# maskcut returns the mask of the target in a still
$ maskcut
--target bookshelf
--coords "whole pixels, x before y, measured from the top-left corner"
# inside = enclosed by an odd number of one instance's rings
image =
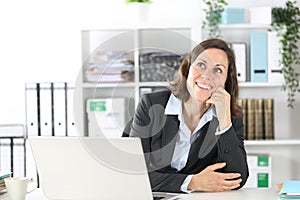
[[[87,135],[86,117],[85,103],[88,98],[102,98],[114,96],[117,97],[124,97],[128,99],[129,108],[126,111],[128,120],[132,114],[139,98],[138,90],[142,87],[163,87],[168,85],[165,81],[153,82],[155,81],[143,82],[139,81],[139,70],[138,57],[143,51],[136,51],[133,53],[134,63],[134,70],[135,74],[134,81],[121,83],[93,83],[85,81],[84,78],[83,72],[79,75],[78,84],[79,91],[76,91],[80,97],[75,101],[80,101],[77,106],[81,108],[78,112],[82,114],[77,116],[85,116],[77,120],[79,128],[84,135]],[[240,98],[276,98],[275,103],[275,134],[276,139],[290,139],[297,138],[297,134],[292,130],[299,130],[298,126],[295,126],[293,122],[295,118],[298,107],[297,102],[294,110],[287,109],[285,102],[286,102],[286,95],[281,88],[281,83],[262,83],[240,82]],[[157,26],[152,28],[148,27],[144,28],[120,29],[110,28],[112,29],[90,30],[84,30],[82,39],[83,45],[83,62],[86,62],[91,52],[102,43],[97,34],[103,35],[103,31],[107,35],[105,39],[113,37],[124,32],[127,32],[127,37],[129,34],[130,41],[121,46],[126,50],[143,48],[149,46],[153,46],[150,39],[154,40],[160,38],[160,31],[161,27]],[[174,27],[169,30],[185,35],[187,37],[191,37],[196,31],[192,29],[199,29],[196,27]],[[266,26],[236,25],[230,26],[225,26],[227,30],[233,29],[239,29],[239,27],[243,27],[249,31],[249,26],[251,29],[260,28],[266,28]],[[184,46],[183,51],[185,52],[192,48],[193,44],[190,42],[188,45],[182,44]],[[104,48],[117,48],[119,44],[114,42],[112,45],[108,45]],[[191,41],[195,41],[198,39],[193,39]],[[293,119],[291,121],[287,120],[291,118]],[[147,42],[143,42],[143,40],[147,40]],[[171,41],[176,40],[171,38]],[[165,48],[161,46],[158,48]]]
[[[281,82],[268,82],[264,83],[244,82],[240,82],[239,85],[240,89],[239,96],[241,98],[251,98],[255,99],[264,98],[274,98],[274,122],[275,140],[245,140],[245,146],[247,153],[252,153],[269,154],[272,159],[272,186],[275,187],[279,183],[289,179],[300,179],[300,161],[297,156],[300,152],[300,136],[299,132],[300,128],[300,124],[297,120],[300,109],[300,101],[296,102],[293,109],[287,107],[287,94],[283,91]],[[255,1],[247,1],[227,0],[228,4],[228,7],[245,8],[245,24],[223,24],[219,26],[223,34],[224,39],[229,42],[241,42],[246,44],[246,53],[247,59],[246,63],[247,81],[250,81],[250,68],[249,70],[250,61],[250,33],[258,31],[268,31],[271,27],[270,25],[262,24],[250,24],[250,15],[249,8],[254,7],[266,6],[275,7],[283,6],[286,2],[284,0],[280,0],[275,2],[271,0]],[[202,38],[206,37],[208,30],[202,30]],[[300,95],[298,93],[295,99],[299,99]],[[299,5],[299,0],[297,1]]]
[[[133,114],[140,97],[140,88],[151,87],[164,87],[168,85],[165,80],[159,81],[149,80],[142,80],[142,72],[140,68],[140,57],[148,53],[171,53],[179,55],[184,55],[190,51],[200,39],[201,33],[197,27],[193,29],[193,25],[185,26],[174,26],[174,27],[159,25],[148,25],[139,27],[132,26],[121,29],[116,27],[112,27],[95,30],[82,30],[82,71],[78,78],[75,96],[80,97],[74,99],[75,103],[80,109],[75,114],[78,118],[77,126],[82,135],[88,135],[88,125],[86,109],[86,103],[89,98],[126,98],[125,121],[129,121]],[[86,71],[89,66],[98,63],[94,60],[105,56],[105,54],[112,54],[113,51],[118,52],[128,58],[133,64],[133,72],[134,76],[131,81],[122,81],[117,80],[109,81],[92,81],[87,79]],[[112,60],[107,66],[113,62]]]

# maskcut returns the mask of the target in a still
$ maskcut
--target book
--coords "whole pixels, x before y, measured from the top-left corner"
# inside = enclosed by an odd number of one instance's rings
[[[273,139],[275,138],[274,133],[274,99],[264,99],[264,122],[265,120],[264,125],[265,125],[264,127],[265,139]]]
[[[2,191],[6,189],[6,188],[5,184],[4,179],[7,178],[11,177],[12,173],[13,172],[1,171],[0,172],[0,192],[4,192]]]
[[[0,179],[3,179],[11,176],[12,172],[0,171]]]
[[[255,99],[247,99],[247,125],[246,129],[247,131],[247,135],[246,139],[249,140],[254,140],[255,138]]]
[[[243,118],[244,132],[244,136],[246,140],[247,138],[247,129],[246,131],[247,123],[247,99],[238,99],[238,101],[237,102],[239,107],[240,107],[243,114]]]
[[[265,123],[264,116],[264,111],[263,106],[264,100],[262,99],[255,99],[254,104],[255,102],[255,111],[254,109],[255,115],[255,139],[257,140],[261,140],[265,138],[264,133],[264,121]]]
[[[300,180],[287,180],[286,182],[285,180],[280,191],[280,194],[279,192],[280,197],[293,198],[300,198]]]

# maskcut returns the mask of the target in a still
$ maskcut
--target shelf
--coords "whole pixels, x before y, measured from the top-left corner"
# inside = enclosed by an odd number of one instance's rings
[[[245,146],[284,146],[289,145],[287,146],[294,145],[299,145],[300,147],[300,139],[292,139],[288,140],[244,140]]]
[[[136,23],[116,24],[108,24],[101,26],[101,28],[98,27],[100,26],[92,27],[84,27],[83,31],[128,31],[140,30],[144,30],[149,29],[147,30],[162,29],[177,29],[175,30],[184,29],[191,29],[191,27],[194,27],[198,24],[196,23],[187,23],[179,25],[177,24],[179,23],[166,23],[162,22],[158,24],[157,23],[153,24],[154,23],[141,23],[143,24]]]
[[[277,83],[279,82],[274,83],[264,82],[260,83],[250,82],[240,82],[238,83],[240,87],[281,87],[282,85],[282,83]]]
[[[127,83],[83,83],[83,88],[112,88],[116,87],[129,88],[136,87],[134,86],[141,87],[167,87],[168,85],[168,83],[166,82],[139,82],[137,83],[131,82]]]
[[[128,88],[132,88],[136,85],[135,84],[134,82],[130,82],[126,83],[83,83],[83,88],[113,88],[117,87]]]
[[[271,28],[271,25],[265,24],[220,24],[219,27],[221,29],[241,29],[239,28],[244,29],[267,29]]]
[[[107,88],[120,87],[129,88],[137,86],[140,87],[167,87],[169,83],[165,82],[139,82],[135,84],[134,82],[130,82],[124,83],[120,82],[122,83],[83,83],[83,88]],[[263,83],[245,82],[239,82],[239,87],[245,87],[243,88],[250,87],[262,87],[260,88],[269,87],[281,87],[282,85],[282,83],[267,83],[269,82]]]
[[[168,85],[168,83],[166,82],[139,82],[138,85],[140,87],[167,87]]]

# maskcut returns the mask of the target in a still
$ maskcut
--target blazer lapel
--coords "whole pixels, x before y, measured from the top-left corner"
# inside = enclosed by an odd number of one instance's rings
[[[170,164],[172,160],[173,154],[175,147],[177,136],[178,131],[179,127],[179,123],[178,116],[176,115],[168,115],[167,118],[166,123],[163,129],[162,134],[162,152],[161,150],[162,156],[162,160],[168,164]]]

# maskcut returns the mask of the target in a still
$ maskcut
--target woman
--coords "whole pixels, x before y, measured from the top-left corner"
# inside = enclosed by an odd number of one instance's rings
[[[248,175],[248,169],[243,141],[243,135],[244,131],[242,114],[237,105],[238,87],[234,53],[223,40],[211,39],[202,42],[184,59],[179,68],[177,76],[174,81],[170,83],[170,91],[145,94],[142,98],[136,110],[131,126],[130,136],[141,138],[147,164],[151,185],[153,191],[176,192],[205,191],[210,192],[227,191],[241,188],[246,182]]]

